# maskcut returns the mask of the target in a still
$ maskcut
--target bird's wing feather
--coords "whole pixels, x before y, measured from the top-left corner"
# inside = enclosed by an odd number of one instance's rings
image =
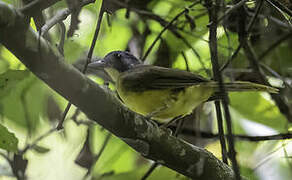
[[[148,89],[162,89],[181,88],[189,86],[195,85],[202,82],[207,82],[210,81],[202,77],[189,72],[175,69],[172,69],[155,66],[145,65],[139,65],[132,69],[122,74],[121,74],[120,78],[122,81],[124,87],[134,91],[138,91]]]

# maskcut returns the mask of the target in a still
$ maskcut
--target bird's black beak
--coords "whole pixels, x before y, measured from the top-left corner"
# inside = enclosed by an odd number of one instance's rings
[[[102,60],[99,60],[89,63],[88,66],[89,69],[98,70],[102,70],[106,67],[106,63],[105,63],[104,59],[100,59]]]

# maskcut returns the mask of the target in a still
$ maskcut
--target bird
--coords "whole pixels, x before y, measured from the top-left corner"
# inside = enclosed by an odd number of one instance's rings
[[[88,64],[88,68],[96,70],[103,70],[108,74],[115,84],[117,93],[124,104],[131,110],[139,114],[157,121],[160,123],[166,123],[177,117],[182,117],[189,114],[199,105],[205,102],[217,92],[219,91],[219,85],[217,81],[209,80],[199,75],[187,71],[176,69],[143,64],[140,60],[130,53],[126,51],[112,51],[103,58]],[[265,91],[271,93],[277,93],[278,89],[273,87],[245,81],[237,81],[233,82],[227,82],[223,84],[227,91]]]

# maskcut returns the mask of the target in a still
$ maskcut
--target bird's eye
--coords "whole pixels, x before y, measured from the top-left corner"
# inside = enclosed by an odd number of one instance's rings
[[[120,53],[116,53],[118,54],[115,54],[115,57],[120,59],[122,55]]]

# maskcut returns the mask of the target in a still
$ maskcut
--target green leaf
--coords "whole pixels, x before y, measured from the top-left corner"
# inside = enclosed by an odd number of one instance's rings
[[[269,100],[262,95],[258,92],[238,92],[234,93],[230,93],[231,107],[244,118],[270,127],[276,130],[284,132],[286,128],[286,120],[284,116],[280,113],[278,108],[273,103],[273,101]]]
[[[17,152],[18,139],[15,137],[14,133],[9,132],[8,129],[4,126],[0,124],[0,148],[10,151],[15,152]]]
[[[110,173],[103,175],[95,176],[94,175],[92,179],[95,180],[103,179],[104,180],[115,180],[119,179],[120,180],[124,180],[139,179],[140,176],[141,178],[141,174],[139,177],[139,174],[137,172],[133,171],[129,172],[115,174],[114,172],[110,172]]]
[[[42,146],[37,145],[33,147],[34,148],[32,149],[38,153],[42,154],[46,153],[50,151],[50,149]]]
[[[2,98],[0,97],[1,108],[2,108],[0,113],[9,121],[14,123],[15,125],[27,128],[32,133],[34,133],[40,121],[42,116],[45,115],[47,95],[49,91],[48,89],[41,80],[37,79],[34,75],[30,75],[27,79],[17,84],[17,88],[14,88],[12,93],[8,96]],[[17,113],[14,112],[17,108]]]
[[[10,93],[15,89],[19,82],[23,81],[23,80],[29,76],[29,71],[25,70],[9,70],[2,74],[0,74],[0,98],[5,96],[9,94]]]

